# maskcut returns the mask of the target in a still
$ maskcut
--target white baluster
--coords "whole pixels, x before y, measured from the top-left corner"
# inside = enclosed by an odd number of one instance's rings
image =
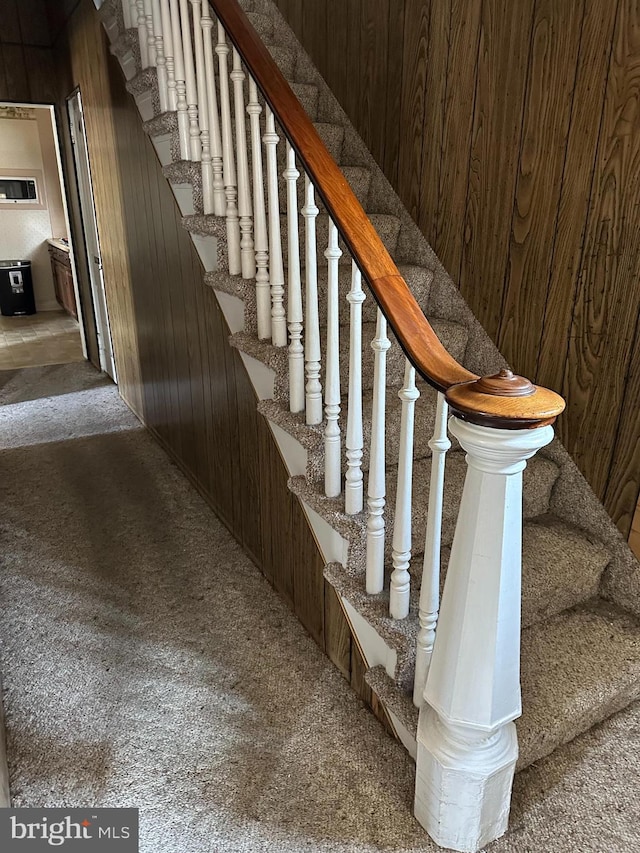
[[[256,277],[257,324],[258,338],[262,340],[271,338],[271,306],[270,283],[268,267],[268,244],[262,154],[262,145],[260,125],[261,106],[258,100],[258,92],[256,82],[249,77],[249,103],[246,109],[250,117],[254,202]]]
[[[163,46],[167,79],[167,110],[172,111],[177,111],[177,99],[175,71],[173,39],[169,0],[160,0],[161,8],[161,24],[163,40]]]
[[[213,199],[215,215],[222,217],[226,214],[226,200],[223,173],[222,147],[215,78],[212,37],[213,21],[209,14],[209,5],[207,1],[204,6],[201,21],[203,36],[205,73],[207,97],[207,110],[209,125],[213,178]]]
[[[215,51],[219,61],[219,71],[221,128],[223,159],[223,168],[226,204],[226,219],[228,262],[230,274],[237,275],[241,273],[241,262],[240,233],[237,202],[237,190],[235,164],[233,145],[229,85],[229,77],[227,61],[229,50],[224,29],[218,21],[218,37]]]
[[[374,352],[374,380],[370,456],[368,484],[368,499],[366,573],[366,590],[370,595],[382,592],[384,585],[384,548],[385,530],[384,511],[386,490],[385,473],[385,409],[386,387],[386,353],[390,346],[390,342],[387,336],[387,320],[379,309],[377,315],[376,335],[371,345]]]
[[[207,215],[214,213],[213,194],[213,174],[210,144],[208,107],[204,57],[204,33],[201,26],[201,10],[202,0],[191,0],[193,17],[194,48],[195,56],[199,127],[200,127],[203,211]]]
[[[148,65],[155,68],[156,62],[156,46],[153,17],[153,0],[144,0],[144,5],[145,21],[147,36],[147,42],[148,46],[147,51]]]
[[[345,510],[347,514],[358,514],[363,508],[363,477],[361,464],[363,447],[362,401],[362,307],[365,297],[362,287],[361,273],[354,260],[352,266],[352,279],[351,288],[346,298],[350,305],[350,346],[349,369],[348,406],[346,445],[347,470],[345,480]]]
[[[131,16],[131,4],[130,0],[122,0],[123,24],[125,29],[130,29],[133,25],[133,20]],[[137,17],[136,20],[137,23]]]
[[[550,426],[528,430],[506,430],[481,427],[452,417],[449,428],[465,450],[468,467],[445,584],[434,648],[418,724],[415,815],[438,845],[462,851],[476,851],[503,834],[507,827],[512,783],[518,751],[514,720],[521,715],[520,667],[521,552],[522,548],[522,473],[528,458],[554,438]]]
[[[393,568],[390,587],[390,615],[395,619],[403,619],[408,616],[410,600],[410,577],[409,570],[411,555],[412,517],[412,495],[414,420],[415,403],[419,396],[415,381],[415,370],[407,359],[405,368],[404,385],[398,395],[402,403],[399,458],[394,527],[392,543],[392,556]]]
[[[155,47],[159,100],[160,111],[164,113],[168,108],[168,83],[167,68],[164,47],[162,13],[160,4],[160,0],[153,0],[153,26]]]
[[[287,141],[287,167],[284,172],[284,177],[287,182],[288,263],[288,325],[290,342],[289,347],[289,404],[291,412],[299,412],[304,410],[305,402],[305,394],[304,349],[302,344],[303,314],[299,244],[299,228],[297,182],[300,175],[296,167],[295,151]]]
[[[448,406],[442,394],[438,392],[434,434],[428,444],[432,451],[429,499],[419,607],[419,618],[420,628],[416,643],[416,658],[413,700],[416,707],[421,708],[422,701],[432,654],[439,608],[441,551],[441,535],[446,454],[452,445],[447,434],[447,422]]]
[[[140,49],[141,65],[142,69],[149,67],[149,45],[145,9],[145,0],[136,0],[138,37]]]
[[[328,247],[325,253],[328,263],[326,376],[325,385],[325,407],[326,425],[324,435],[325,465],[325,494],[329,497],[338,496],[341,492],[341,437],[339,424],[340,402],[339,335],[339,260],[342,254],[338,244],[338,230],[329,216],[329,234]]]
[[[177,120],[178,124],[180,151],[180,156],[182,160],[190,159],[189,117],[186,96],[186,87],[183,55],[179,0],[170,0],[170,7],[172,38],[173,43],[176,93]]]
[[[314,186],[305,173],[305,205],[301,211],[305,221],[305,309],[305,370],[306,378],[305,393],[306,423],[310,425],[322,423],[322,388],[320,379],[321,359],[317,275],[316,221],[319,211],[315,203]]]
[[[189,121],[189,159],[193,161],[200,161],[201,155],[200,128],[198,118],[198,102],[190,19],[189,14],[189,0],[180,0],[180,19],[181,23],[183,56],[186,90],[186,96]]]
[[[266,110],[266,130],[263,139],[266,148],[267,168],[267,190],[269,227],[270,269],[272,333],[272,343],[276,346],[286,346],[287,342],[286,315],[283,303],[284,291],[284,271],[283,266],[278,187],[277,156],[277,148],[279,137],[275,130],[275,122],[273,114],[267,105]]]
[[[241,238],[241,259],[242,275],[244,279],[254,279],[256,274],[254,247],[252,232],[252,212],[245,117],[244,86],[245,75],[242,66],[239,54],[234,47],[233,52],[233,69],[230,76],[233,82],[234,96],[234,115],[235,119],[238,180],[238,204]]]

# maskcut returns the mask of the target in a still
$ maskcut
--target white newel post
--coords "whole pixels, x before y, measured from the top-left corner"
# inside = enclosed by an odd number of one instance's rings
[[[182,38],[180,20],[180,0],[170,0],[170,8],[172,39],[173,43],[177,115],[181,160],[190,160],[190,140],[188,107],[186,97],[186,86],[182,44]]]
[[[438,845],[473,853],[504,833],[507,828],[512,784],[518,752],[514,720],[521,715],[520,674],[520,634],[522,518],[522,472],[528,459],[554,438],[551,426],[521,430],[506,430],[477,426],[452,416],[449,429],[466,451],[468,469],[449,563],[434,646],[418,725],[415,815]]]
[[[168,85],[167,66],[164,45],[162,13],[161,9],[160,0],[153,0],[153,25],[155,46],[159,100],[160,111],[163,113],[167,111],[168,107]]]
[[[177,99],[173,39],[169,0],[160,0],[161,6],[161,24],[164,54],[167,82],[167,105],[166,109],[170,111],[177,111]]]

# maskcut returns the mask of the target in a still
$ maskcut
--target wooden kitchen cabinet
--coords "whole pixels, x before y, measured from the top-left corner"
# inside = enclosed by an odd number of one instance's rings
[[[77,313],[71,268],[70,256],[69,253],[53,245],[49,244],[49,252],[51,263],[56,299],[63,309],[77,320]]]

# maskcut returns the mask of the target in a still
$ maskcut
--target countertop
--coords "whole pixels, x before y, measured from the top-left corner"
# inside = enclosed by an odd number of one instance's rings
[[[48,244],[62,251],[69,253],[70,249],[68,243],[56,238],[52,238],[47,240]]]

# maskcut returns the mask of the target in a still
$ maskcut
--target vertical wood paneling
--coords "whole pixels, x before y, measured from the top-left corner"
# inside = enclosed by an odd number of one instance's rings
[[[401,102],[400,123],[403,139],[399,156],[398,179],[398,191],[405,205],[414,218],[418,218],[419,211],[421,179],[423,167],[423,132],[425,109],[427,65],[428,55],[430,3],[419,0],[405,0],[405,19],[403,49],[402,93]]]
[[[505,292],[499,323],[497,342],[501,349],[510,353],[510,360],[527,376],[536,374],[537,348],[540,339],[545,310],[546,292],[539,284],[547,279],[551,261],[555,218],[558,205],[565,154],[565,144],[569,123],[583,13],[583,3],[558,4],[552,0],[537,0],[534,15],[520,154],[506,273]]]
[[[361,5],[359,77],[363,92],[360,102],[360,114],[358,124],[363,138],[369,149],[378,162],[384,162],[384,156],[387,118],[385,114],[386,100],[383,96],[387,82],[389,57],[387,48],[388,44],[389,12],[390,0],[369,0]]]
[[[387,55],[387,76],[382,88],[386,95],[384,134],[384,155],[381,165],[386,176],[393,185],[397,185],[398,175],[398,163],[402,134],[400,122],[402,91],[403,43],[404,37],[405,7],[405,0],[390,0],[389,7]]]
[[[464,243],[459,279],[460,288],[479,321],[494,339],[499,329],[502,295],[512,214],[517,163],[519,159],[523,108],[529,53],[533,0],[524,0],[516,4],[506,4],[501,0],[483,0],[472,141],[464,233]]]
[[[611,514],[626,531],[640,486],[635,447],[640,443],[640,421],[629,414],[640,407],[640,391],[634,387],[633,337],[640,304],[637,278],[640,261],[632,235],[640,230],[640,190],[635,179],[636,112],[635,5],[625,0],[519,0],[400,0],[396,2],[333,1],[325,5],[327,20],[337,25],[339,48],[322,55],[317,44],[331,23],[304,30],[303,41],[350,117],[477,316],[515,369],[566,394],[569,406],[557,430]],[[279,0],[286,17],[290,12],[301,0]],[[387,30],[386,49],[378,30]]]
[[[459,271],[463,242],[461,230],[451,226],[460,219],[460,211],[464,210],[466,202],[475,101],[477,65],[479,46],[481,0],[449,0],[450,8],[448,41],[449,45],[446,76],[446,101],[444,106],[437,197],[437,209],[432,222],[425,220],[425,210],[420,210],[419,223],[424,232],[429,234],[434,249],[447,270]]]
[[[561,192],[554,232],[552,257],[546,301],[546,310],[538,353],[537,375],[554,388],[561,388],[579,268],[581,260],[589,201],[594,174],[597,144],[601,121],[612,43],[612,38],[618,3],[604,3],[599,0],[586,0],[581,37],[570,124],[567,135]],[[559,427],[567,438],[568,417],[560,419]]]
[[[637,319],[639,277],[638,206],[640,199],[640,10],[632,0],[623,0],[615,31],[596,166],[596,177],[592,191],[582,264],[570,338],[563,390],[568,397],[571,430],[569,448],[598,494],[605,492],[617,435],[617,418],[611,419],[612,411],[618,415],[624,402],[625,388]],[[597,435],[597,453],[592,452],[593,437]],[[599,387],[607,387],[606,396],[596,392]]]

